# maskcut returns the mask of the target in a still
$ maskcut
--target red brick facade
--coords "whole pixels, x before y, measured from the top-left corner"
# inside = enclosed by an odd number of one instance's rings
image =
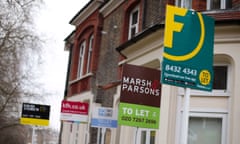
[[[98,58],[100,46],[101,34],[100,36],[102,24],[102,18],[98,10],[92,14],[82,23],[76,28],[75,36],[74,41],[74,46],[72,52],[73,52],[72,59],[71,58],[72,63],[70,73],[70,79],[68,80],[72,81],[69,85],[68,96],[71,96],[85,91],[90,90],[91,86],[90,82],[91,84],[92,75],[84,76],[84,75],[88,74],[85,72],[87,71],[86,64],[87,66],[87,61],[85,60],[83,66],[83,78],[78,79],[77,75],[78,71],[79,53],[79,48],[82,42],[85,41],[86,43],[86,47],[85,51],[89,50],[89,41],[91,36],[93,36],[94,37],[92,54],[90,68],[90,72],[95,74],[98,66]],[[84,56],[86,59],[87,57],[87,52],[86,51]]]

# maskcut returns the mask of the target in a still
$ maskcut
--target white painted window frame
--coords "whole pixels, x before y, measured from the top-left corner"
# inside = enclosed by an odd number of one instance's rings
[[[226,9],[226,0],[220,0],[220,9]],[[211,10],[211,1],[213,0],[207,0],[207,10]]]
[[[228,0],[220,0],[220,9],[226,9],[226,1]],[[176,0],[175,3],[175,5],[181,7],[183,4],[183,6],[187,4],[184,4],[184,0]],[[206,0],[207,5],[206,3],[207,7],[206,5],[206,10],[211,10],[211,1],[213,0]],[[190,7],[192,8],[191,3],[192,5],[192,0],[189,0]]]
[[[205,112],[207,113],[197,112],[190,112],[189,117],[194,117],[209,118],[221,118],[222,120],[222,125],[221,140],[221,144],[227,144],[227,140],[228,134],[227,129],[228,131],[227,124],[227,114],[225,113],[209,113]]]
[[[220,63],[218,64],[214,64],[214,66],[227,66],[227,87],[226,85],[227,89],[225,90],[219,90],[213,89],[212,92],[203,91],[192,89],[191,90],[191,96],[196,96],[194,95],[201,96],[225,96],[223,97],[228,96],[232,95],[231,94],[231,82],[232,78],[231,76],[232,70],[232,66],[230,64],[224,63]],[[181,95],[184,95],[184,88],[178,88],[178,92],[179,91],[178,93]]]
[[[212,111],[211,109],[202,111],[199,109],[200,110],[194,109],[196,110],[191,110],[189,114],[189,117],[193,117],[210,118],[220,118],[222,119],[222,123],[221,144],[227,144],[228,139],[229,135],[228,136],[229,131],[228,124],[228,112],[219,110],[220,111]],[[177,126],[175,144],[180,144],[181,140],[181,128],[182,114],[182,110],[177,117]]]
[[[139,6],[138,4],[130,13],[129,18],[129,24],[128,35],[128,39],[131,39],[132,37],[131,32],[132,34],[132,28],[135,28],[135,36],[139,31],[139,19],[140,13],[139,9],[140,11]],[[136,24],[133,24],[132,17],[133,19],[133,14],[137,11],[138,11],[137,22]]]
[[[79,51],[79,55],[78,68],[77,77],[80,78],[83,76],[84,61],[85,52],[86,46],[86,41],[84,41],[80,44]]]
[[[92,55],[93,47],[94,37],[92,34],[89,39],[89,47],[88,51],[87,64],[87,70],[86,68],[87,72],[85,73],[90,73],[91,71],[91,63]]]
[[[151,131],[155,131],[156,133],[156,130],[152,129],[138,128],[136,128],[136,139],[135,137],[136,141],[136,144],[141,144],[141,139],[142,135],[141,135],[144,130],[146,133],[146,140],[145,144],[150,144],[151,132]]]

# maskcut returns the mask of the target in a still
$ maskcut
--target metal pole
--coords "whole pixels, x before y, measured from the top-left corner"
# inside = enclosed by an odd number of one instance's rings
[[[185,88],[184,91],[184,96],[183,111],[182,126],[182,131],[181,144],[187,144],[188,142],[188,133],[189,117],[189,111],[190,95],[190,88]],[[190,6],[190,1],[192,0],[182,0],[181,3],[181,7],[184,8],[188,8],[189,10]]]
[[[32,126],[32,140],[31,144],[34,144],[35,136],[35,126]]]
[[[105,140],[105,138],[106,128],[102,128],[102,135],[100,136],[102,136],[101,140],[101,144],[104,144]]]
[[[137,144],[137,139],[138,129],[140,128],[136,127],[135,140],[135,144]]]
[[[190,95],[190,88],[185,88],[184,97],[183,111],[182,126],[182,133],[181,144],[187,144],[188,140],[188,132],[189,116],[189,111]]]

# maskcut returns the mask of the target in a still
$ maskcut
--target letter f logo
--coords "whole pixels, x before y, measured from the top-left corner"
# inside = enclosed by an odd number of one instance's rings
[[[174,16],[177,15],[181,16],[185,16],[187,12],[187,9],[184,9],[175,7],[168,5],[167,6],[166,24],[165,31],[164,46],[165,46],[169,48],[172,48],[173,37],[173,33],[174,31],[178,32],[182,32],[181,31],[184,25],[183,23],[177,22],[174,21]]]
[[[164,36],[165,34],[164,41],[164,47],[167,48],[171,48],[178,49],[180,48],[191,49],[191,51],[185,54],[179,55],[178,55],[171,53],[167,53],[166,50],[163,54],[164,58],[165,58],[172,61],[185,61],[191,59],[199,53],[204,43],[205,35],[205,29],[204,22],[203,18],[201,14],[196,12],[199,20],[200,26],[200,37],[198,42],[196,46],[191,47],[177,46],[178,47],[174,46],[173,45],[174,32],[178,32],[178,33],[182,32],[182,31],[184,24],[185,23],[177,22],[174,20],[175,15],[184,17],[187,15],[188,11],[187,9],[180,8],[168,5],[167,4],[166,18],[165,29]],[[179,37],[176,38],[179,39]]]

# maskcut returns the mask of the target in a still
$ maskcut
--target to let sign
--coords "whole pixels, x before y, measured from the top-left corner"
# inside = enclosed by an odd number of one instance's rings
[[[122,81],[121,90],[120,101],[118,113],[118,125],[124,125],[137,127],[148,128],[158,129],[159,127],[160,109],[161,93],[160,74],[159,70],[138,66],[126,64],[123,67]]]
[[[162,68],[161,82],[167,84],[183,87],[188,87],[193,89],[197,89],[207,91],[212,91],[213,71],[213,51],[214,29],[214,20],[210,17],[197,12],[182,8],[174,7],[167,4],[166,19],[165,27],[164,48]]]

